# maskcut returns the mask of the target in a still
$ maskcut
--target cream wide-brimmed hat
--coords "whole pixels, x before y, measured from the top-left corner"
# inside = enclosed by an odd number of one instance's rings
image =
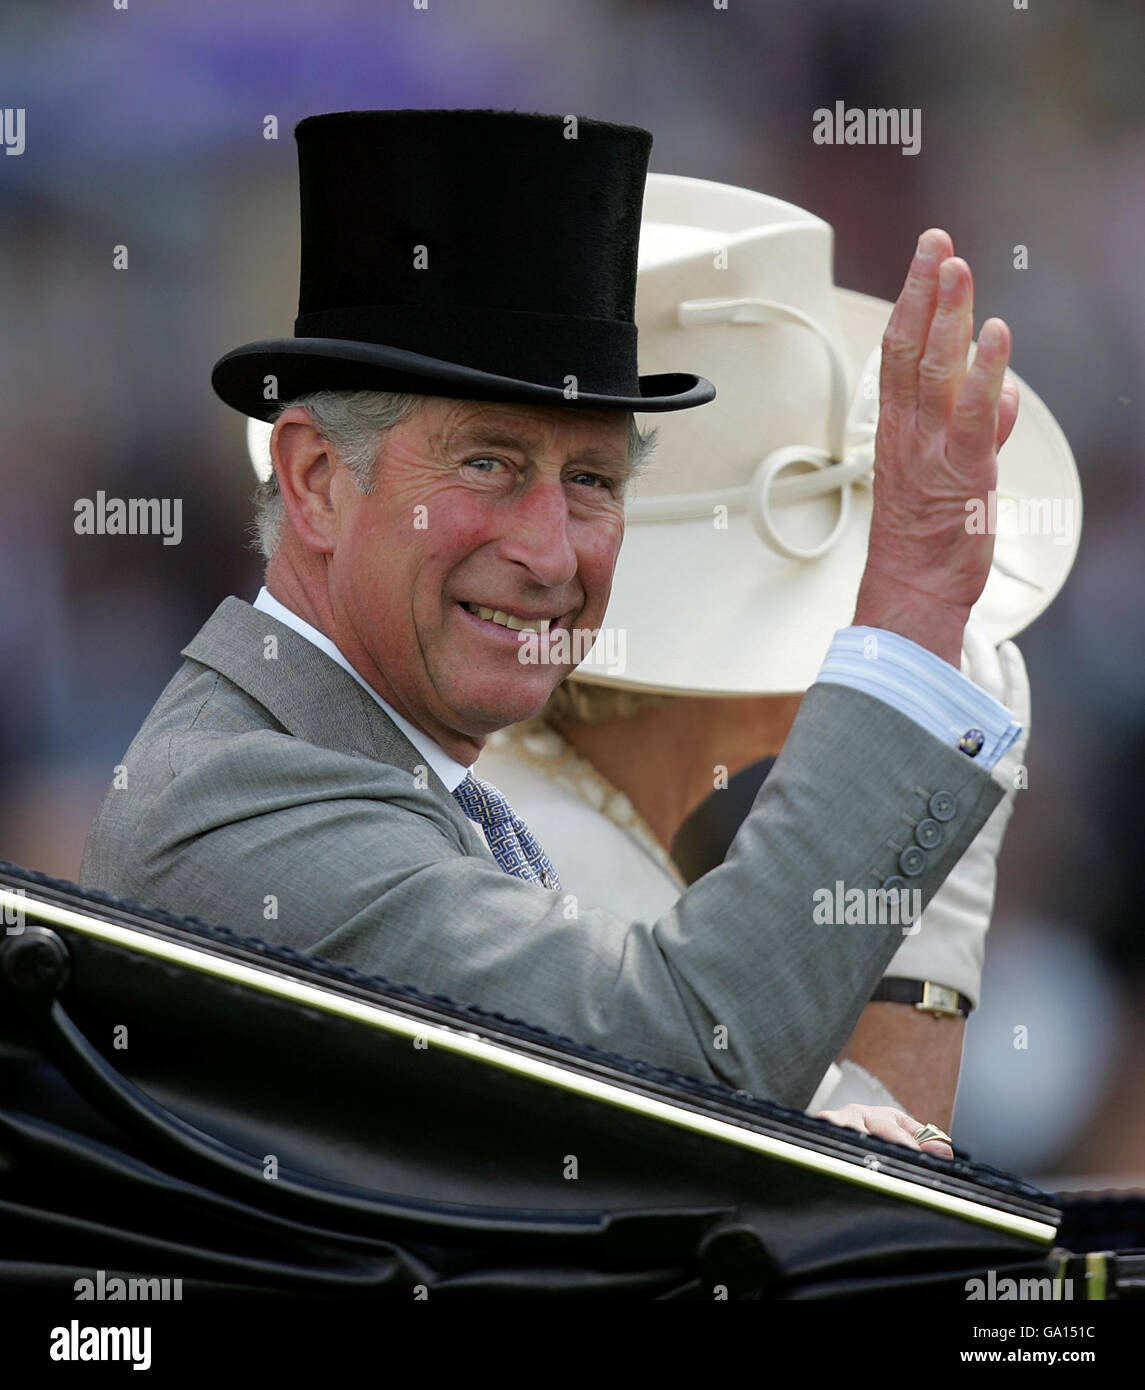
[[[658,448],[632,493],[605,623],[625,640],[608,647],[624,661],[586,661],[574,678],[626,689],[719,696],[800,692],[812,685],[834,632],[850,624],[867,548],[881,339],[892,305],[833,285],[833,230],[826,222],[791,204],[746,189],[685,177],[650,174],[643,207],[636,308],[641,372],[657,373],[682,360],[717,385],[717,399],[698,410],[637,419],[658,430]],[[1017,424],[1000,453],[995,507],[971,521],[996,530],[993,567],[972,618],[994,644],[1019,633],[1045,609],[1063,585],[1076,555],[1081,523],[1081,488],[1070,446],[1044,402],[1014,373],[1021,394]],[[249,419],[248,445],[257,476],[269,477],[269,425]]]

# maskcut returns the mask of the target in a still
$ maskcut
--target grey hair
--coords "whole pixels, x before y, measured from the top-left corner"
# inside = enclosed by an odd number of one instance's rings
[[[409,419],[425,397],[421,395],[375,391],[326,391],[307,393],[281,405],[274,415],[275,421],[289,408],[302,407],[309,411],[315,427],[353,477],[361,493],[369,494],[375,485],[377,460],[386,432]],[[286,516],[276,473],[272,472],[268,480],[259,483],[252,497],[255,513],[251,528],[255,545],[265,560],[269,560],[278,546]],[[656,445],[656,430],[640,430],[634,415],[630,415],[628,440],[629,478],[635,478],[643,469]]]
[[[349,470],[361,492],[367,495],[374,487],[376,459],[386,433],[409,418],[421,403],[422,396],[405,393],[327,390],[305,394],[281,405],[274,415],[275,421],[288,409],[301,406],[308,411],[316,429],[331,446],[341,463]],[[252,525],[257,546],[264,559],[269,560],[279,544],[286,513],[276,474],[273,470],[268,480],[260,482],[253,496],[255,515]]]

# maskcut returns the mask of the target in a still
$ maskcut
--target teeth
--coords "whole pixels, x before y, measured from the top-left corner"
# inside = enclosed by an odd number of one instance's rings
[[[477,605],[465,603],[466,608],[484,619],[493,621],[511,630],[519,631],[524,630],[535,631],[543,634],[549,631],[552,620],[545,618],[533,620],[524,619],[508,614],[503,611]]]

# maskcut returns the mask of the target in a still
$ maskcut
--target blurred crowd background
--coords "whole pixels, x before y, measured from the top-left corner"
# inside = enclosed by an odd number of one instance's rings
[[[982,1006],[970,1022],[955,1137],[976,1156],[1043,1181],[1085,1187],[1145,1185],[1145,929],[1136,893],[1145,859],[1145,503],[1140,442],[1145,431],[1145,7],[1137,0],[1030,0],[867,0],[589,0],[389,0],[186,0],[166,4],[6,3],[0,8],[0,105],[27,110],[26,152],[0,159],[0,270],[3,526],[0,536],[0,857],[74,879],[87,826],[126,745],[179,662],[178,652],[227,593],[253,598],[262,576],[247,530],[251,486],[241,419],[214,398],[207,379],[215,358],[243,341],[291,334],[297,294],[297,192],[293,124],[305,114],[359,107],[491,106],[579,114],[643,125],[655,132],[651,168],[750,186],[808,208],[835,226],[837,284],[893,300],[920,229],[943,225],[974,269],[980,317],[999,313],[1014,327],[1014,366],[1053,409],[1077,456],[1086,502],[1080,557],[1063,595],[1020,640],[1034,685],[1029,781],[1005,844]],[[922,151],[813,145],[812,111],[840,100],[849,106],[922,108]],[[75,535],[74,502],[102,488],[108,496],[182,498],[183,540]],[[746,795],[750,778],[694,826],[699,855]],[[1014,270],[1012,247],[1029,246],[1029,269]],[[129,269],[113,270],[114,246],[128,247]],[[1029,1028],[1028,1049],[1011,1046],[1015,1024]],[[269,114],[279,118],[278,141],[262,137]]]

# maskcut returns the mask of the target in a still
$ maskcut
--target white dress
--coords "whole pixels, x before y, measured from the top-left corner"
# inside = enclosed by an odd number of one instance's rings
[[[624,920],[654,921],[673,905],[687,884],[628,799],[548,725],[535,718],[491,735],[473,771],[499,788],[547,852],[561,880],[563,894],[575,896],[578,907],[605,909]],[[831,1065],[806,1110],[810,1113],[851,1103],[902,1106],[877,1078],[852,1061]]]

